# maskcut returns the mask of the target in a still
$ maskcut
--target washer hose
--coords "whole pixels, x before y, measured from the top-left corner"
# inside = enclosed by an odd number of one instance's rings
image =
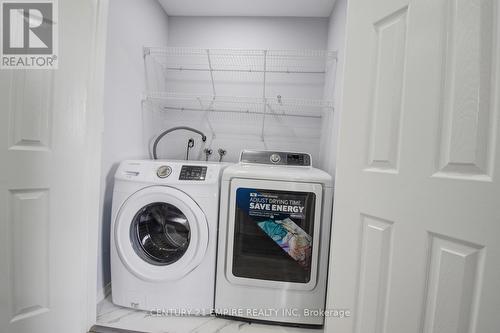
[[[189,127],[184,126],[180,126],[178,127],[174,127],[166,130],[161,133],[155,140],[153,144],[153,159],[155,160],[159,159],[157,157],[157,147],[160,140],[167,134],[177,130],[185,130],[193,132],[199,134],[202,138],[202,142],[206,142],[207,138],[205,134],[202,132],[196,129]]]

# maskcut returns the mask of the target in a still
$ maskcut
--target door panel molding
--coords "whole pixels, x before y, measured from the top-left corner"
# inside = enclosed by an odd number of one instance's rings
[[[443,42],[443,90],[441,96],[442,110],[439,135],[440,139],[438,162],[436,177],[491,181],[492,175],[492,160],[494,159],[496,130],[495,126],[491,126],[498,112],[494,107],[494,96],[495,80],[494,61],[500,56],[496,50],[494,41],[497,24],[495,14],[496,0],[446,0],[444,18],[442,26]]]
[[[9,220],[10,235],[9,239],[10,261],[10,284],[11,323],[43,314],[50,311],[50,286],[49,282],[50,252],[49,243],[50,245],[49,189],[23,189],[21,190],[9,190],[10,195]]]
[[[393,232],[393,222],[386,220],[366,215],[361,215],[362,225],[361,238],[360,270],[359,291],[357,308],[356,333],[384,333],[387,319],[388,291],[389,293],[391,259]]]
[[[10,135],[9,150],[50,151],[52,130],[52,116],[53,104],[52,99],[54,87],[54,71],[40,70],[17,70],[12,72],[12,77],[10,87],[10,126],[9,131]]]
[[[431,248],[428,265],[428,277],[427,298],[424,309],[425,315],[423,325],[423,333],[440,333],[475,332],[478,310],[479,297],[483,278],[484,258],[487,250],[482,246],[436,234],[429,233]]]
[[[401,136],[400,130],[403,107],[403,89],[405,78],[405,72],[407,17],[408,7],[404,7],[374,23],[376,45],[372,56],[375,57],[373,73],[374,73],[374,81],[372,95],[370,137],[367,171],[391,172],[398,173],[399,151]]]

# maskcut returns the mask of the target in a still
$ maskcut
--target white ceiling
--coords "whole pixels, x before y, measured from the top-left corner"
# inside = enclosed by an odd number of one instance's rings
[[[158,0],[166,11],[168,15],[173,16],[267,16],[300,17],[328,17],[332,11],[335,0]]]

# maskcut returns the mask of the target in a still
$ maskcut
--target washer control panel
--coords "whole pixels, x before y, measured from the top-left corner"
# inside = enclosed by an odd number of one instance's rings
[[[207,172],[207,168],[206,166],[184,165],[183,165],[180,172],[179,176],[179,180],[202,181],[206,179]]]
[[[292,166],[311,167],[311,156],[306,153],[283,152],[263,151],[256,151],[246,150],[241,153],[240,162],[244,163],[261,164],[265,164],[285,166]]]
[[[229,163],[207,163],[200,161],[155,160],[126,160],[121,163],[115,174],[115,179],[129,181],[159,185],[193,184],[204,185],[210,185],[219,183],[220,174]]]

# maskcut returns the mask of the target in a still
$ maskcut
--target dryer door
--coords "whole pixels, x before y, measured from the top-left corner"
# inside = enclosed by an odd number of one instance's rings
[[[116,217],[114,234],[117,251],[122,261],[131,272],[143,280],[158,281],[179,279],[197,267],[201,262],[206,252],[208,244],[208,224],[204,213],[194,200],[182,191],[166,186],[151,186],[138,191],[125,201]]]
[[[244,179],[233,179],[231,183],[230,202],[228,221],[226,264],[226,277],[233,284],[283,289],[312,290],[316,287],[319,252],[328,249],[328,244],[323,244],[320,250],[320,232],[322,193],[322,186],[318,184]]]

